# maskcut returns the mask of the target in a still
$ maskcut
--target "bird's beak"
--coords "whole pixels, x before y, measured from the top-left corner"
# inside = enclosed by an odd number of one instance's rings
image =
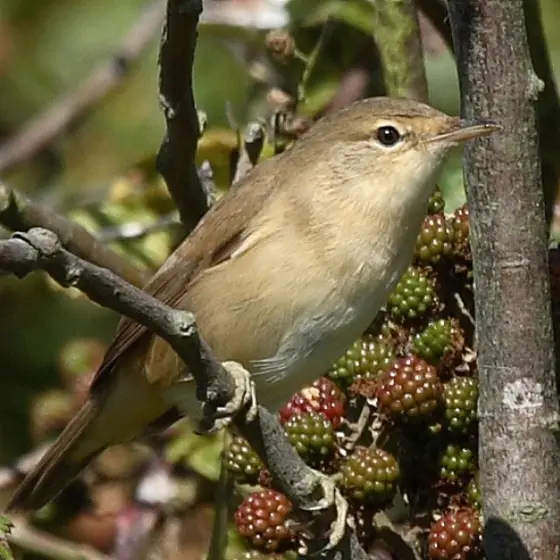
[[[472,139],[490,135],[495,132],[502,130],[502,126],[487,120],[483,120],[469,121],[457,118],[453,120],[450,127],[446,130],[434,136],[428,140],[428,143],[440,142],[443,141],[447,143],[458,144]]]

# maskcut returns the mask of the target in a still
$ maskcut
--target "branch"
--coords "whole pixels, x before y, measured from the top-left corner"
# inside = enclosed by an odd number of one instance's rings
[[[126,34],[121,45],[113,56],[92,72],[75,90],[71,91],[56,101],[42,113],[34,118],[17,133],[0,146],[0,172],[26,160],[38,152],[66,130],[70,124],[117,87],[128,74],[132,62],[139,57],[162,26],[164,0],[153,0]]]
[[[264,126],[259,122],[252,122],[247,125],[243,135],[237,130],[238,140],[238,155],[233,175],[232,186],[235,186],[247,172],[251,170],[257,163],[260,156],[264,144],[265,136]]]
[[[160,104],[166,121],[167,131],[159,151],[156,164],[158,170],[164,178],[170,193],[174,200],[186,231],[191,231],[208,209],[207,198],[198,175],[195,163],[195,157],[200,130],[199,118],[195,107],[192,85],[192,69],[197,37],[197,25],[202,9],[202,0],[169,0],[161,42],[159,63],[160,67]]]
[[[109,557],[91,548],[58,538],[32,527],[23,519],[18,518],[17,522],[12,529],[8,537],[10,544],[32,554],[53,560],[110,560]]]
[[[54,233],[40,228],[35,228],[26,233],[16,233],[8,240],[0,242],[0,270],[11,272],[22,277],[35,270],[44,270],[61,285],[76,287],[97,303],[126,315],[142,324],[167,341],[178,355],[187,365],[197,384],[197,395],[205,404],[205,411],[210,412],[230,402],[234,395],[235,384],[229,371],[215,358],[210,349],[198,334],[192,314],[171,308],[129,284],[107,269],[100,268],[81,259],[64,249]],[[250,421],[240,416],[234,419],[235,426],[258,453],[279,487],[288,497],[307,523],[312,523],[321,537],[325,535],[332,520],[332,511],[326,511],[323,516],[308,513],[311,508],[319,507],[324,496],[321,476],[305,465],[287,438],[276,418],[264,408],[258,407],[258,416]],[[348,560],[366,560],[367,556],[359,546],[356,536],[347,525],[345,535],[338,548]]]
[[[149,271],[142,270],[109,248],[80,225],[63,217],[49,212],[17,192],[0,183],[0,224],[5,227],[14,231],[26,231],[33,227],[43,227],[55,233],[60,239],[63,245],[71,252],[117,274],[136,286],[143,286],[150,276]]]
[[[381,59],[385,86],[387,95],[409,98],[427,102],[428,93],[417,9],[414,0],[376,0],[372,5],[374,13],[374,37]]]
[[[500,518],[517,532],[534,560],[555,558],[560,547],[558,524],[560,517],[560,452],[557,441],[559,412],[555,380],[555,367],[547,255],[547,225],[545,217],[534,104],[542,87],[531,66],[526,34],[522,0],[448,0],[462,96],[463,118],[490,116],[503,126],[502,134],[470,143],[465,149],[466,180],[468,187],[475,283],[478,365],[480,384],[480,470],[485,519]],[[493,560],[521,557],[506,540],[498,541],[488,529],[485,533],[485,545]]]

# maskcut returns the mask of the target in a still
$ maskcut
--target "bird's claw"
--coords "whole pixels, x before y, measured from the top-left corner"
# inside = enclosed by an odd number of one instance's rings
[[[251,422],[256,418],[258,410],[256,395],[255,385],[249,372],[236,362],[223,362],[223,367],[227,369],[234,381],[235,387],[233,398],[223,406],[215,407],[205,402],[203,406],[203,417],[198,426],[197,432],[203,434],[212,434],[229,425],[235,416],[243,411],[246,416],[247,422]]]
[[[306,512],[317,513],[328,509],[333,508],[336,516],[330,527],[328,535],[328,541],[321,551],[330,550],[338,546],[345,534],[348,518],[348,503],[339,490],[334,481],[329,477],[324,475],[320,475],[319,483],[321,487],[323,495],[321,499],[314,505],[303,508]]]

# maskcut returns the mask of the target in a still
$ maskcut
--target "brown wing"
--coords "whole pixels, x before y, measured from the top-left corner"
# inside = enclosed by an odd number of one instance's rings
[[[238,245],[248,224],[261,210],[273,191],[278,187],[279,182],[273,168],[273,161],[285,156],[281,155],[261,163],[244,177],[242,181],[211,208],[191,233],[165,262],[144,287],[144,291],[170,306],[174,306],[187,289],[189,285],[204,270],[227,259]],[[104,387],[116,362],[130,349],[144,337],[150,336],[151,332],[140,324],[126,317],[122,317],[118,325],[116,335],[108,349],[91,385],[91,391],[96,392]]]

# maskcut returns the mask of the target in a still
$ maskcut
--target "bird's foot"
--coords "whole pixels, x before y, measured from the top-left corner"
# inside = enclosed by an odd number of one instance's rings
[[[327,542],[325,546],[319,551],[314,551],[315,553],[332,549],[338,546],[342,540],[345,534],[348,520],[348,503],[340,492],[333,479],[325,475],[315,472],[315,475],[319,476],[319,483],[323,496],[315,505],[309,507],[303,508],[305,512],[320,513],[326,510],[333,510],[334,519],[330,524],[330,530],[326,536]],[[307,554],[309,551],[305,542],[303,543],[303,548],[302,553]]]
[[[235,383],[235,389],[233,397],[230,401],[223,406],[215,407],[208,403],[204,403],[203,408],[203,417],[198,426],[197,432],[205,434],[209,434],[214,433],[227,426],[231,423],[234,417],[241,413],[245,414],[246,421],[251,422],[256,418],[258,411],[256,396],[255,383],[252,381],[251,374],[239,364],[235,362],[225,362],[221,365],[228,371]]]

